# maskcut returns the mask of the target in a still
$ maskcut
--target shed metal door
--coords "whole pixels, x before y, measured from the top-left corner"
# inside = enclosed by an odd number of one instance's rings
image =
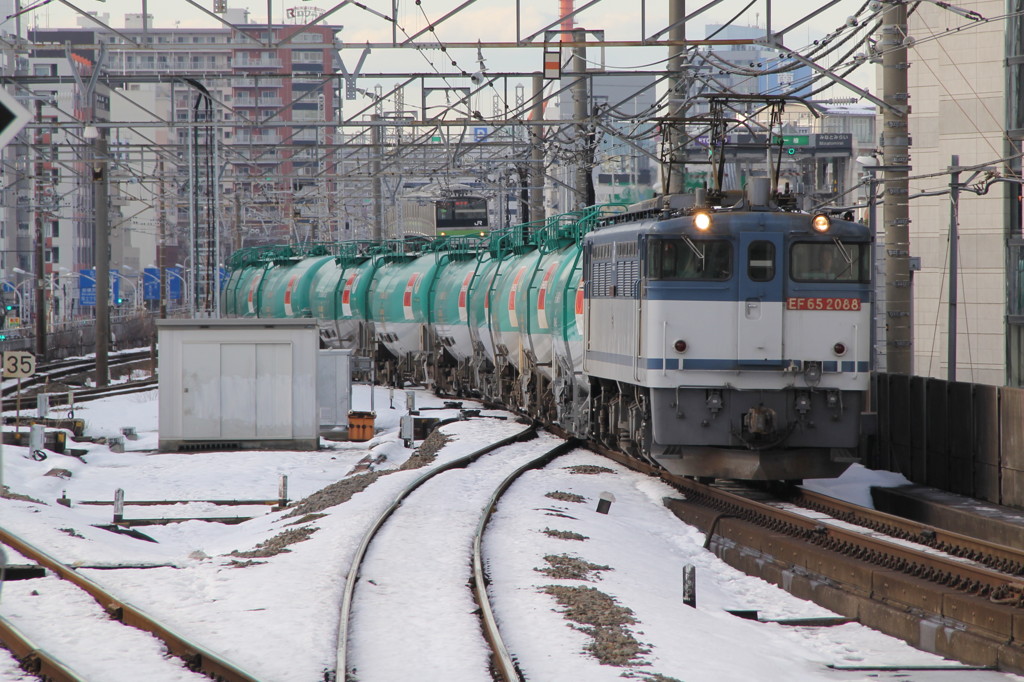
[[[292,351],[290,343],[263,344],[256,345],[255,419],[256,423],[256,437],[261,438],[292,438]],[[309,390],[315,393],[315,387],[310,386]]]
[[[256,351],[258,347],[247,343],[229,344],[220,344],[220,406],[221,436],[226,439],[252,438],[256,436],[255,414],[257,397],[255,388],[256,364]]]
[[[183,348],[183,354],[188,360],[183,362],[182,385],[182,436],[188,439],[219,438],[221,434],[221,408],[220,383],[221,363],[220,343],[186,343]]]
[[[784,255],[782,235],[755,233],[741,233],[740,238],[739,306],[738,317],[738,360],[740,364],[773,365],[782,364]]]

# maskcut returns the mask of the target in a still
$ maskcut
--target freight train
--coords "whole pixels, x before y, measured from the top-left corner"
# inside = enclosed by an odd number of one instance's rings
[[[776,481],[838,476],[854,459],[864,431],[872,342],[872,235],[864,225],[828,213],[810,214],[788,208],[760,182],[746,192],[667,196],[636,206],[600,206],[491,232],[483,237],[247,249],[234,254],[223,299],[226,316],[316,317],[325,347],[350,348],[377,361],[382,382],[427,384],[443,395],[483,398],[686,476]]]

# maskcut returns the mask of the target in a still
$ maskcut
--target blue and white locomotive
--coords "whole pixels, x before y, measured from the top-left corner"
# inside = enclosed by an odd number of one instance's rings
[[[748,196],[735,196],[731,205],[710,206],[700,191],[680,208],[638,219],[626,213],[621,223],[591,232],[585,238],[586,297],[584,371],[589,379],[595,436],[607,444],[653,460],[671,472],[690,476],[769,480],[788,480],[839,475],[854,459],[860,440],[871,366],[872,290],[872,235],[864,225],[819,214],[784,211],[770,204],[767,186],[756,184]]]

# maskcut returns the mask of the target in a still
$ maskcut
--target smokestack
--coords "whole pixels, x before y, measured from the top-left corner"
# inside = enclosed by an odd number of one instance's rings
[[[561,38],[561,42],[567,42],[573,40],[574,19],[569,16],[574,10],[574,0],[559,0],[559,10],[561,19],[561,27],[562,31]]]

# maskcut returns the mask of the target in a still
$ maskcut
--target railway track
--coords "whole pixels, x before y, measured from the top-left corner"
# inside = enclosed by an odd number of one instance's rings
[[[60,384],[64,380],[94,371],[94,360],[75,359],[55,362],[39,366],[35,375],[17,382],[9,381],[0,388],[3,398],[1,410],[8,411],[34,409],[35,405],[32,400],[37,393],[44,392],[54,383]],[[86,402],[112,396],[145,391],[153,388],[159,383],[155,377],[116,383],[101,387],[83,387],[71,389],[70,393],[75,403]],[[140,362],[149,360],[151,353],[147,350],[128,351],[112,356],[109,363],[111,370],[127,369]],[[50,406],[55,407],[68,404],[68,391],[50,393]]]
[[[257,682],[258,678],[223,657],[212,652],[180,633],[163,624],[136,607],[116,597],[101,586],[28,542],[0,527],[0,542],[24,557],[46,568],[62,580],[61,587],[72,586],[92,598],[109,617],[127,627],[135,628],[158,639],[170,654],[180,659],[183,665],[175,665],[176,670],[173,677],[169,666],[166,679],[189,679],[180,675],[182,666],[186,669],[223,682]],[[55,682],[79,682],[89,678],[74,670],[8,620],[0,619],[0,643],[16,655],[24,669]],[[119,651],[125,665],[138,652],[130,651]],[[45,623],[43,629],[48,633],[56,629],[53,623]],[[53,636],[59,645],[68,643],[58,633]],[[61,601],[74,601],[75,597],[70,594]],[[74,633],[63,636],[74,638]]]
[[[503,492],[525,471],[542,466],[576,445],[562,440],[538,435],[532,426],[475,451],[442,464],[419,476],[395,496],[394,501],[371,525],[363,537],[347,576],[340,618],[336,678],[341,682],[358,670],[358,679],[406,679],[399,670],[413,660],[427,678],[434,674],[452,674],[451,665],[479,673],[482,679],[501,679],[510,682],[521,679],[499,631],[487,595],[482,540],[488,520]],[[438,616],[431,611],[439,606],[449,612],[453,605],[436,603],[437,590],[458,588],[469,583],[457,631],[428,627]],[[387,547],[399,546],[417,575],[412,578],[387,561]],[[396,643],[390,657],[359,655],[380,649],[372,644],[383,636]],[[404,628],[373,615],[403,611]],[[478,518],[475,528],[450,521],[459,518]],[[502,449],[533,437],[538,439],[511,452]],[[464,468],[461,478],[450,472]]]
[[[1024,549],[991,542],[889,514],[806,490],[797,490],[787,501],[800,508],[823,514],[828,518],[855,525],[896,540],[909,542],[932,549],[945,555],[983,566],[1001,574],[1016,578],[1024,577]],[[1016,607],[1024,606],[1024,599],[1019,598],[1012,602]],[[1003,595],[994,594],[992,598],[1001,599]]]
[[[37,365],[35,374],[31,377],[24,378],[19,382],[7,380],[0,389],[0,393],[6,399],[20,393],[38,392],[39,388],[49,384],[94,371],[95,367],[95,359],[88,359],[76,358]],[[137,349],[118,353],[110,356],[108,364],[111,370],[125,367],[150,358],[150,349]]]
[[[670,505],[677,516],[707,533],[707,547],[732,566],[784,587],[796,596],[810,600],[885,633],[902,638],[914,647],[971,664],[1018,673],[1024,672],[1024,640],[1014,625],[1024,614],[1024,554],[1020,550],[945,531],[807,491],[782,499],[762,500],[684,479],[668,477],[687,497]]]

